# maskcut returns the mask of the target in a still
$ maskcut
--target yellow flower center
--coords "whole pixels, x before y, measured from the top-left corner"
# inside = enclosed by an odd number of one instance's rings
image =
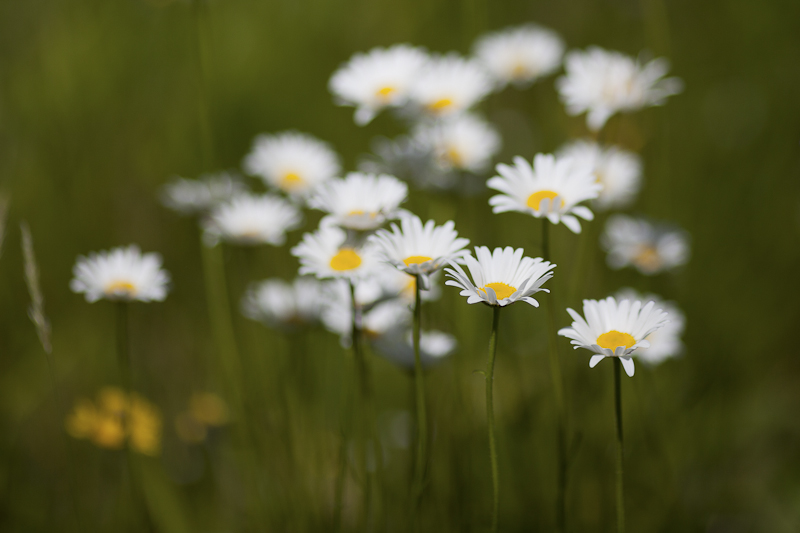
[[[294,190],[300,188],[304,186],[305,182],[301,176],[293,172],[289,172],[284,175],[280,181],[280,187],[285,190]]]
[[[354,269],[360,266],[362,262],[362,260],[358,253],[352,248],[341,248],[338,252],[330,261],[330,266],[333,270],[340,271],[345,271]]]
[[[108,284],[105,289],[105,293],[109,295],[127,296],[131,297],[136,294],[136,288],[132,282],[120,280],[119,281],[115,281]]]
[[[528,197],[527,202],[527,206],[535,210],[539,210],[541,202],[545,199],[549,199],[551,200],[560,195],[556,192],[548,190],[542,190],[533,193]],[[565,203],[563,199],[561,201],[561,207],[563,208]]]
[[[410,256],[404,259],[405,266],[409,266],[412,264],[417,264],[432,260],[432,258],[427,256]]]
[[[644,270],[651,271],[655,271],[659,269],[662,264],[661,257],[655,248],[651,246],[642,246],[640,250],[634,258],[634,263]]]
[[[522,79],[528,76],[528,68],[522,63],[520,62],[515,64],[514,68],[512,70],[512,77],[518,79]]]
[[[376,95],[383,100],[386,100],[397,90],[393,87],[389,86],[385,86],[376,91]]]
[[[501,282],[493,282],[488,284],[478,289],[487,294],[486,288],[491,288],[495,293],[497,299],[500,300],[509,297],[518,290],[514,287],[509,285]]]
[[[463,158],[460,153],[457,149],[453,147],[449,147],[446,151],[445,155],[445,159],[449,161],[453,166],[457,167],[461,167],[463,164]]]
[[[627,333],[623,333],[616,330],[612,330],[602,334],[597,338],[596,342],[598,346],[612,350],[615,350],[618,346],[623,346],[630,349],[636,342],[633,336]]]
[[[428,105],[428,109],[433,112],[439,112],[443,111],[454,104],[453,100],[449,98],[442,98]]]

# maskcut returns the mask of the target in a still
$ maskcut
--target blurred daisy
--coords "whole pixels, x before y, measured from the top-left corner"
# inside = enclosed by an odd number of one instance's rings
[[[627,207],[633,202],[641,187],[642,169],[641,158],[635,153],[616,147],[603,147],[595,142],[587,141],[574,141],[563,147],[558,153],[558,157],[569,157],[581,165],[587,165],[591,167],[598,183],[603,184],[598,197],[592,201],[592,206],[602,210]]]
[[[359,328],[367,339],[375,339],[395,328],[408,326],[412,315],[407,303],[401,300],[388,300],[379,302],[372,305],[362,305],[357,296],[357,305],[359,309],[360,317]],[[323,325],[331,332],[339,335],[343,346],[348,347],[351,341],[353,318],[353,311],[349,291],[343,292],[338,290],[327,298],[322,299],[322,311],[321,316]]]
[[[363,126],[370,122],[383,108],[400,106],[406,103],[409,87],[426,61],[427,55],[424,49],[401,44],[386,48],[374,48],[367,53],[357,53],[345,64],[334,73],[329,82],[329,89],[341,105],[348,105],[356,107],[354,118],[356,124]]]
[[[305,234],[301,242],[292,249],[291,253],[300,260],[300,275],[311,274],[320,279],[333,278],[343,278],[354,280],[369,276],[379,264],[374,248],[369,245],[359,246],[355,243],[350,241],[346,232],[338,227],[323,224],[314,232]]]
[[[518,301],[523,301],[535,307],[539,305],[532,295],[540,291],[549,292],[548,288],[542,290],[541,285],[553,276],[552,270],[556,265],[538,258],[523,257],[523,248],[515,249],[511,247],[496,248],[491,253],[488,247],[475,247],[477,260],[470,255],[464,256],[464,261],[469,269],[473,282],[458,264],[450,262],[451,268],[445,268],[446,275],[453,279],[446,281],[446,285],[462,288],[460,295],[468,297],[467,304],[483,302],[489,305],[502,307]]]
[[[408,193],[408,186],[393,176],[367,174],[351,172],[345,178],[332,180],[319,187],[316,192],[308,201],[308,206],[330,213],[323,224],[331,223],[347,229],[364,231],[376,229],[388,220],[396,218],[400,212],[399,205],[406,200]]]
[[[539,78],[551,74],[559,68],[564,51],[564,44],[557,33],[534,24],[528,24],[523,26],[506,29],[488,34],[477,41],[474,47],[474,54],[484,67],[490,72],[497,82],[500,88],[509,83],[522,87],[529,85]]]
[[[236,196],[246,193],[247,188],[236,175],[225,172],[215,174],[206,175],[197,180],[178,178],[163,186],[161,190],[161,201],[167,207],[182,214],[204,214],[220,203],[227,201]]]
[[[161,255],[154,253],[142,254],[138,246],[131,245],[97,253],[92,253],[87,257],[79,256],[73,268],[74,277],[70,283],[71,291],[85,294],[86,301],[93,302],[102,299],[121,301],[162,301],[166,298],[170,276],[162,267]]]
[[[488,72],[476,61],[462,58],[455,54],[450,54],[443,56],[433,57],[419,73],[410,91],[410,100],[417,105],[427,114],[436,117],[442,117],[464,111],[472,107],[483,99],[492,91],[493,81]]]
[[[421,276],[422,288],[430,287],[428,276],[439,269],[446,263],[470,254],[465,248],[470,242],[465,238],[459,238],[453,221],[447,221],[443,226],[435,226],[434,220],[429,220],[423,225],[420,218],[414,215],[403,216],[399,225],[391,224],[391,231],[381,229],[368,239],[375,245],[378,254],[389,264],[411,276]]]
[[[243,167],[247,173],[258,176],[263,179],[267,186],[278,189],[295,197],[305,197],[319,184],[334,177],[340,172],[341,168],[338,156],[328,144],[307,134],[290,131],[272,135],[260,135],[255,138],[251,152],[244,158]]]
[[[556,85],[569,115],[577,115],[587,112],[587,126],[594,131],[600,130],[611,116],[618,112],[634,111],[647,106],[663,105],[669,96],[680,93],[684,87],[680,78],[670,78],[662,79],[669,69],[669,63],[664,57],[653,60],[643,65],[637,60],[618,52],[608,51],[598,47],[591,47],[585,51],[574,51],[567,54],[565,60],[566,75],[557,80]]]
[[[573,233],[581,233],[581,226],[576,216],[588,221],[593,220],[594,216],[589,208],[578,204],[584,201],[597,198],[602,185],[596,182],[592,167],[587,163],[568,157],[557,157],[547,154],[537,154],[533,161],[533,166],[520,156],[514,157],[514,167],[499,163],[496,168],[499,175],[488,180],[487,186],[502,193],[489,199],[489,203],[493,208],[494,213],[517,211],[530,214],[537,218],[545,217],[553,224],[564,223]]]
[[[634,363],[631,356],[637,349],[649,347],[646,337],[667,323],[667,313],[655,306],[655,302],[648,302],[643,306],[641,301],[622,300],[618,302],[613,296],[602,300],[583,300],[585,319],[570,308],[566,309],[574,321],[570,327],[559,330],[558,334],[571,339],[571,343],[575,349],[584,348],[595,353],[590,359],[589,366],[593,369],[604,357],[618,357],[629,377],[634,375]]]
[[[300,226],[302,219],[300,211],[290,203],[277,196],[266,194],[257,196],[253,195],[242,195],[215,208],[203,223],[205,231],[204,240],[210,246],[216,245],[220,240],[241,245],[250,245],[269,244],[277,246],[284,244],[287,232]]]
[[[371,344],[380,355],[409,371],[413,371],[415,362],[415,356],[412,335],[412,330],[398,328],[372,340]],[[423,367],[429,367],[440,362],[455,351],[457,347],[457,342],[453,336],[440,331],[434,330],[430,331],[422,331],[420,335],[420,356]]]
[[[454,117],[434,122],[422,122],[417,125],[412,134],[412,142],[421,147],[428,153],[432,154],[437,164],[445,170],[455,169],[473,172],[480,172],[486,169],[499,150],[501,145],[500,135],[488,122],[472,114],[461,114]]]
[[[321,283],[313,277],[298,277],[291,283],[276,278],[265,280],[250,286],[242,300],[242,312],[247,317],[273,327],[280,327],[292,329],[302,326],[317,323],[320,313],[319,302],[322,291]]]
[[[661,309],[668,314],[669,320],[664,326],[648,335],[645,340],[651,345],[646,348],[640,347],[631,354],[648,364],[655,365],[660,363],[669,358],[677,357],[682,354],[685,348],[681,338],[685,328],[685,315],[674,303],[665,301],[658,296],[648,295],[642,298],[633,289],[623,289],[617,293],[616,298],[621,299],[625,298],[633,300],[638,299],[645,301],[655,301],[655,307]]]
[[[670,229],[664,226],[655,226],[643,219],[620,215],[614,215],[608,219],[600,242],[607,253],[607,264],[615,270],[632,265],[644,275],[652,275],[684,265],[688,262],[690,253],[688,238],[683,231]]]

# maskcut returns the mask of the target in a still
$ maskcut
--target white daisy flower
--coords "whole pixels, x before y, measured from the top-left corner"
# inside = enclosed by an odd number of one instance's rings
[[[493,90],[493,81],[489,74],[477,61],[462,58],[455,54],[450,54],[443,56],[434,56],[419,73],[410,91],[410,100],[418,106],[426,113],[435,117],[441,117],[462,112],[472,107],[486,97]]]
[[[412,372],[415,364],[415,357],[412,334],[412,330],[399,328],[371,340],[372,345],[381,356]],[[420,331],[420,356],[423,367],[429,367],[440,362],[455,351],[457,347],[457,341],[452,335],[439,331]]]
[[[142,254],[138,246],[132,245],[92,254],[87,257],[79,256],[73,269],[74,278],[70,281],[70,287],[73,292],[84,293],[87,301],[92,302],[102,299],[121,301],[162,301],[166,298],[170,276],[162,267],[162,257],[156,253]]]
[[[453,117],[432,122],[421,122],[417,125],[412,133],[411,142],[433,155],[437,165],[444,170],[458,169],[473,172],[481,172],[488,167],[492,159],[498,152],[501,145],[501,139],[499,133],[486,121],[472,114],[461,114]]]
[[[502,193],[489,199],[489,203],[493,208],[494,213],[517,211],[530,214],[537,218],[545,217],[553,224],[564,223],[573,233],[581,233],[581,226],[576,216],[588,221],[593,220],[594,216],[590,208],[576,204],[596,198],[603,186],[597,183],[590,164],[567,157],[557,157],[547,154],[537,154],[533,161],[533,166],[520,156],[514,157],[514,167],[499,163],[496,168],[499,175],[487,180],[487,186]]]
[[[459,238],[453,221],[447,221],[443,226],[435,226],[434,220],[429,220],[423,225],[420,218],[414,215],[401,217],[400,226],[393,223],[390,231],[383,229],[368,238],[375,246],[378,254],[385,261],[408,275],[421,277],[423,289],[431,286],[428,277],[447,263],[469,254],[465,248],[470,242],[465,238]]]
[[[365,338],[370,339],[378,338],[394,328],[407,326],[411,319],[411,311],[407,303],[401,300],[387,300],[374,303],[368,305],[361,301],[356,293],[356,300],[360,313],[360,321],[359,326]],[[331,290],[321,302],[321,316],[322,322],[326,329],[340,336],[342,345],[346,347],[350,345],[352,332],[352,304],[349,289],[345,284],[331,284]]]
[[[642,169],[641,158],[635,153],[616,147],[603,147],[595,142],[587,141],[575,141],[563,147],[558,153],[558,157],[570,157],[577,162],[591,166],[597,182],[603,185],[598,197],[591,202],[593,206],[602,210],[627,207],[633,202],[641,187]]]
[[[488,247],[475,247],[477,260],[470,255],[464,256],[464,261],[469,269],[473,282],[469,278],[461,267],[455,262],[450,262],[451,268],[445,268],[446,275],[453,279],[446,281],[446,285],[462,288],[460,295],[468,297],[467,304],[482,302],[494,306],[506,306],[518,301],[523,301],[535,307],[539,305],[532,295],[540,291],[550,292],[540,286],[553,276],[552,270],[556,265],[538,258],[523,257],[523,248],[515,249],[511,247],[496,248],[491,253]]]
[[[565,65],[566,75],[558,79],[555,83],[569,115],[578,115],[587,111],[587,126],[594,131],[600,130],[611,116],[618,112],[634,111],[647,106],[663,105],[669,96],[680,93],[683,88],[683,82],[678,78],[662,79],[669,69],[669,63],[664,57],[653,60],[643,65],[637,60],[618,52],[608,51],[598,47],[591,47],[585,51],[574,51],[566,54]]]
[[[306,233],[299,244],[292,248],[291,253],[300,260],[300,275],[311,274],[320,279],[335,278],[343,278],[355,280],[371,275],[380,264],[373,247],[369,245],[360,246],[349,240],[346,232],[340,228],[330,225],[322,224],[314,233]]]
[[[660,308],[668,314],[669,320],[664,326],[648,335],[645,340],[651,345],[647,348],[641,347],[634,351],[631,355],[651,365],[656,365],[667,359],[679,356],[684,352],[685,347],[681,338],[685,328],[685,316],[675,303],[665,301],[656,295],[648,295],[641,297],[632,289],[619,290],[616,296],[618,300],[624,298],[633,300],[638,299],[645,301],[655,301],[655,308]]]
[[[344,178],[329,181],[318,188],[316,192],[308,201],[309,206],[329,213],[330,217],[325,217],[325,223],[331,223],[347,229],[366,231],[378,228],[388,220],[396,218],[401,212],[399,205],[406,200],[408,193],[408,185],[393,176],[383,174],[377,175],[351,172]]]
[[[243,167],[247,173],[260,177],[268,187],[278,189],[297,198],[305,197],[317,186],[339,174],[341,167],[338,155],[334,152],[328,144],[307,134],[290,131],[272,135],[260,135],[255,138],[251,151],[243,160]]]
[[[216,207],[203,222],[205,231],[204,238],[207,245],[214,246],[221,240],[242,245],[269,244],[279,246],[285,242],[286,232],[299,227],[302,221],[302,215],[296,207],[279,197],[266,194],[257,196],[253,195],[243,195]]]
[[[283,327],[292,329],[304,325],[314,324],[319,320],[320,314],[319,304],[322,292],[322,284],[314,278],[308,277],[298,277],[292,282],[287,282],[276,278],[265,280],[251,286],[246,293],[242,300],[242,312],[247,317],[273,327]]]
[[[359,287],[364,287],[365,292],[369,286],[372,293],[380,293],[380,299],[399,298],[412,305],[415,300],[416,278],[385,263],[381,263],[368,278],[362,279],[359,283]],[[437,271],[428,276],[430,283],[426,286],[421,286],[421,297],[423,301],[436,301],[441,295],[441,289],[437,284],[441,276],[441,271]],[[382,259],[376,249],[377,258]]]
[[[361,126],[368,124],[384,107],[403,106],[407,102],[409,87],[427,60],[427,54],[424,49],[401,44],[387,48],[374,48],[367,53],[356,54],[333,74],[329,83],[329,89],[341,105],[348,105],[356,107],[354,117],[355,123]]]
[[[620,215],[614,215],[608,219],[600,242],[607,253],[607,264],[615,270],[632,265],[644,275],[652,275],[684,265],[688,262],[690,254],[688,238],[683,231],[670,229],[664,226],[655,226],[643,219]]]
[[[584,348],[596,353],[590,358],[589,366],[593,369],[604,357],[618,357],[629,377],[634,375],[634,363],[631,356],[637,349],[649,347],[646,337],[667,323],[667,313],[655,307],[655,302],[648,302],[643,306],[641,301],[622,300],[618,302],[613,296],[602,300],[583,300],[585,319],[570,308],[566,309],[574,321],[570,328],[561,328],[557,334],[571,339],[571,343],[575,349]]]
[[[205,213],[220,203],[230,200],[234,197],[247,192],[247,188],[236,175],[225,172],[215,174],[204,175],[199,180],[186,179],[178,177],[171,182],[163,186],[161,192],[161,201],[167,207],[182,214],[201,214]]]
[[[475,56],[493,76],[501,88],[509,83],[523,87],[529,85],[539,78],[551,74],[559,68],[564,51],[564,43],[557,33],[534,24],[528,24],[519,27],[509,28],[488,34],[477,41],[474,47]]]

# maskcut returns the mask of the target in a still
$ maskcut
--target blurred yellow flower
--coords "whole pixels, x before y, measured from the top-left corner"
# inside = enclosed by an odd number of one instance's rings
[[[228,410],[224,401],[218,396],[212,393],[195,393],[190,398],[188,410],[177,415],[175,421],[176,434],[184,441],[188,443],[199,443],[204,441],[207,435],[209,427],[222,426],[228,422]]]
[[[66,431],[74,438],[90,440],[98,446],[111,449],[121,449],[127,441],[133,450],[146,455],[157,455],[160,451],[162,422],[160,412],[156,407],[136,393],[128,394],[116,387],[105,387],[98,392],[96,404],[86,399],[78,400],[66,420]]]

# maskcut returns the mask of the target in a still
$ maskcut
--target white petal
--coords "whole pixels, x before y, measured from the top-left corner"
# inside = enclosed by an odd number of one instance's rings
[[[634,367],[634,360],[630,357],[620,357],[619,359],[621,362],[624,369],[626,373],[629,377],[633,377],[635,368]]]
[[[599,362],[605,358],[605,356],[601,355],[593,355],[590,359],[589,364],[590,368],[594,368]]]

